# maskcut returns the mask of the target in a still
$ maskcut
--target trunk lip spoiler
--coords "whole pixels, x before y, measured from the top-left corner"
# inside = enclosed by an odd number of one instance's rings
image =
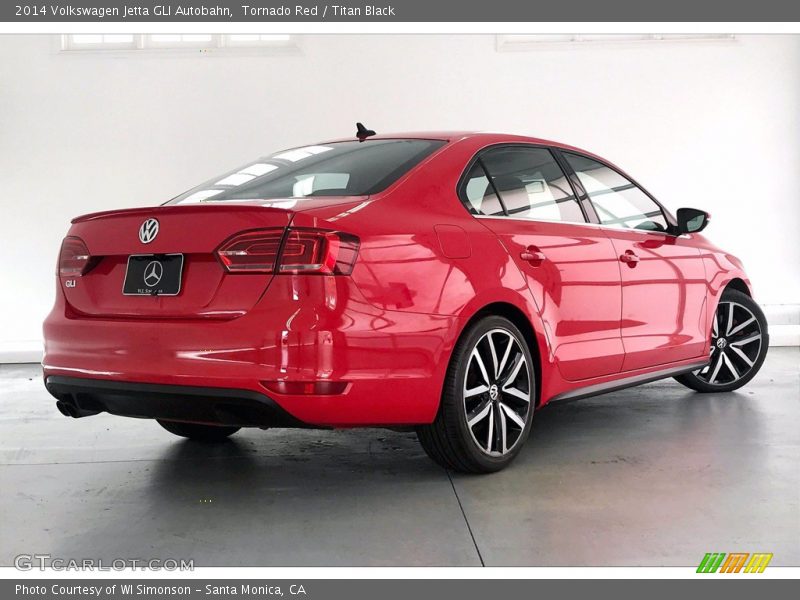
[[[299,201],[293,208],[264,205],[294,200],[290,198],[284,199],[279,198],[260,201],[227,201],[169,205],[116,209],[83,214],[70,220],[72,224],[87,222],[110,217],[153,216],[178,213],[187,214],[194,214],[206,212],[247,212],[255,210],[262,211],[273,211],[281,213],[291,213],[349,203],[357,203],[366,200],[370,196],[362,195],[356,196],[338,196],[314,197]],[[303,201],[322,200],[317,206],[302,207]]]

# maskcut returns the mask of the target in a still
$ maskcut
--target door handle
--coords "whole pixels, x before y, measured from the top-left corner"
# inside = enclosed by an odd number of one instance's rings
[[[546,258],[545,254],[538,249],[534,246],[530,246],[521,252],[520,257],[521,259],[530,263],[534,266],[539,266]]]
[[[639,263],[640,259],[632,250],[626,250],[624,254],[622,254],[619,258],[620,261],[627,264],[629,267],[633,268]]]

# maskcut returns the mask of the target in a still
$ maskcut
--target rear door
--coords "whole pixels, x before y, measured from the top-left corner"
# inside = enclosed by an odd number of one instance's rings
[[[623,349],[620,336],[620,275],[614,248],[608,237],[600,230],[587,224],[583,210],[555,157],[549,148],[525,145],[491,147],[478,155],[461,186],[462,200],[483,224],[497,234],[525,277],[554,352],[559,371],[566,380],[579,380],[620,372],[623,360]]]
[[[613,244],[619,261],[622,284],[622,338],[625,349],[624,371],[632,370],[697,357],[708,351],[705,328],[706,290],[705,272],[700,254],[690,235],[677,236],[670,233],[670,223],[662,207],[635,183],[608,165],[582,155],[564,152],[564,157],[588,195],[603,229]]]

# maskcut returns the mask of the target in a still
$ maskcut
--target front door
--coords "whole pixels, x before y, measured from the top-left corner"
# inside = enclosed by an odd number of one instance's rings
[[[621,326],[625,355],[623,372],[698,357],[707,352],[707,334],[705,330],[706,290],[705,272],[699,250],[694,246],[690,235],[676,236],[669,232],[671,228],[661,207],[637,185],[610,167],[587,157],[569,153],[563,153],[590,198],[603,229],[613,244],[619,264],[622,287],[622,313]]]

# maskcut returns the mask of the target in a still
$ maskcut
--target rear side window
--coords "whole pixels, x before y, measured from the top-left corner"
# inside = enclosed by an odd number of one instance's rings
[[[587,157],[564,152],[563,155],[575,172],[588,195],[602,224],[612,227],[664,232],[669,228],[661,207],[632,182],[608,166]]]
[[[167,204],[182,204],[208,201],[251,200],[329,196],[358,196],[376,194],[387,188],[433,152],[445,144],[443,140],[391,139],[331,143],[292,149],[261,158],[235,170],[214,178],[170,200]]]
[[[510,218],[584,223],[585,218],[566,177],[550,151],[545,148],[511,146],[495,148],[483,153],[467,177],[461,194],[473,214],[494,215],[504,215]],[[484,177],[491,177],[491,182],[481,203],[477,203],[475,196],[470,194],[470,183],[478,180],[475,171],[479,165]],[[495,189],[499,196],[500,209],[496,210],[492,199],[496,202]],[[486,209],[487,201],[490,208],[491,212]],[[477,184],[472,184],[475,189],[477,194]]]
[[[505,213],[503,207],[495,193],[481,162],[477,161],[470,170],[465,180],[462,194],[468,208],[472,214],[494,216],[503,216]]]

